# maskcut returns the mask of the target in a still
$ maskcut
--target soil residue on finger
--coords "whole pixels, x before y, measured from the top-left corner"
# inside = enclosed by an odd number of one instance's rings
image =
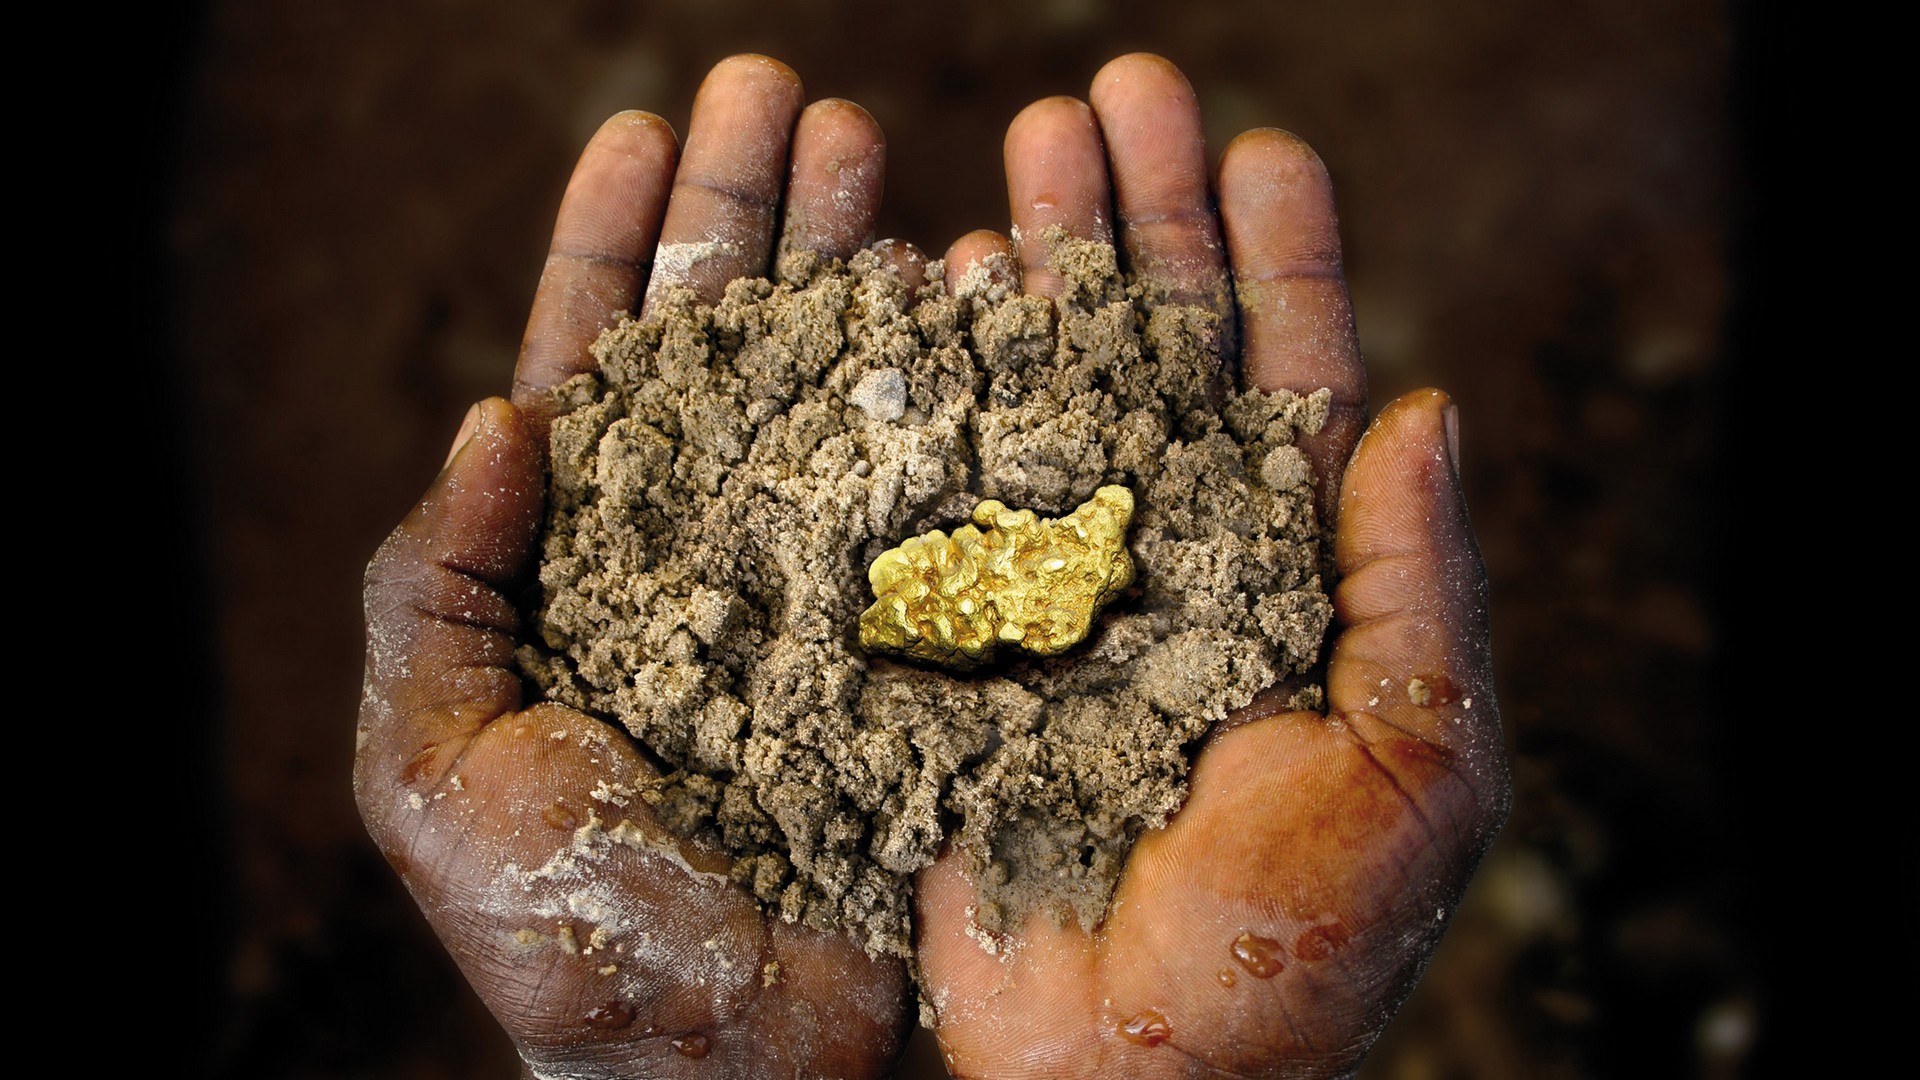
[[[911,878],[950,841],[982,889],[975,920],[984,931],[1012,931],[1032,911],[1096,925],[1135,837],[1164,823],[1183,801],[1191,748],[1209,726],[1265,689],[1314,665],[1329,618],[1308,462],[1293,442],[1323,423],[1328,396],[1236,390],[1224,364],[1217,318],[1200,308],[1158,305],[1117,270],[1113,248],[1053,235],[1054,267],[1067,281],[1058,300],[1018,295],[980,267],[946,290],[938,263],[913,291],[872,251],[843,264],[803,253],[784,256],[773,279],[734,280],[718,305],[698,305],[683,291],[604,334],[594,348],[601,370],[568,382],[551,440],[551,485],[532,641],[520,649],[521,668],[547,698],[619,722],[666,770],[642,797],[675,830],[713,830],[733,858],[732,877],[783,918],[820,928],[845,927],[874,954],[910,955]],[[983,498],[1058,518],[1115,483],[1133,493],[1133,585],[1100,613],[1086,642],[1047,660],[1009,654],[965,674],[864,654],[857,634],[873,558],[910,537],[963,524]],[[1319,704],[1312,687],[1295,693],[1300,706]]]

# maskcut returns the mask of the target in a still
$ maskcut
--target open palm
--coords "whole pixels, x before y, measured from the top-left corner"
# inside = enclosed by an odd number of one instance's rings
[[[433,489],[374,557],[367,579],[368,660],[355,788],[369,828],[482,998],[507,1028],[533,1076],[557,1078],[659,1076],[682,1069],[708,1076],[875,1076],[897,1056],[907,1028],[905,965],[872,959],[843,935],[821,934],[765,917],[751,895],[727,881],[728,858],[712,843],[677,840],[633,793],[653,771],[623,731],[571,709],[527,702],[511,657],[522,618],[510,598],[536,558],[552,387],[594,365],[587,349],[602,328],[644,301],[644,290],[685,283],[711,301],[731,277],[765,272],[785,206],[782,242],[845,258],[868,236],[880,189],[880,136],[870,117],[851,103],[824,100],[804,109],[800,82],[788,68],[761,57],[736,57],[717,66],[701,89],[683,156],[667,123],[641,112],[611,118],[588,145],[565,197],[515,375],[513,398],[479,404]]]
[[[1037,102],[1015,120],[1006,139],[1013,240],[974,233],[953,256],[965,260],[999,248],[1018,258],[1030,293],[1058,289],[1037,239],[1050,226],[1119,244],[1132,270],[1161,296],[1210,306],[1240,329],[1242,376],[1261,389],[1332,390],[1331,422],[1305,444],[1323,480],[1322,508],[1333,517],[1339,581],[1328,675],[1329,714],[1285,712],[1257,701],[1207,737],[1190,776],[1190,799],[1166,829],[1145,834],[1131,853],[1107,919],[1092,933],[1037,917],[989,953],[967,932],[973,891],[955,857],[924,872],[917,891],[923,983],[951,1069],[964,1076],[1336,1075],[1352,1070],[1412,986],[1479,858],[1507,813],[1508,786],[1487,657],[1485,580],[1458,491],[1455,417],[1445,394],[1424,390],[1389,404],[1361,438],[1365,381],[1353,332],[1329,179],[1319,159],[1294,137],[1273,129],[1248,132],[1229,145],[1210,185],[1198,106],[1184,76],[1159,57],[1124,56],[1098,73],[1088,104],[1065,98]]]
[[[1307,147],[1278,130],[1251,131],[1230,145],[1210,183],[1196,102],[1184,77],[1159,57],[1127,56],[1101,70],[1088,104],[1065,98],[1037,102],[1013,122],[1006,148],[1014,234],[971,233],[947,252],[951,275],[1000,252],[1038,295],[1058,288],[1039,238],[1049,226],[1120,244],[1128,267],[1165,299],[1210,306],[1238,331],[1242,376],[1263,389],[1333,390],[1329,424],[1302,444],[1317,465],[1340,573],[1326,715],[1279,711],[1258,700],[1207,737],[1193,771],[1188,805],[1134,848],[1106,921],[1092,934],[1037,918],[989,953],[969,931],[974,892],[956,859],[942,859],[918,883],[916,932],[924,983],[950,1070],[965,1076],[1327,1075],[1351,1071],[1410,988],[1507,807],[1507,780],[1487,661],[1485,580],[1457,488],[1454,410],[1443,394],[1426,390],[1391,403],[1364,434],[1364,390],[1326,171]],[[369,659],[355,784],[371,831],[537,1076],[875,1075],[891,1064],[903,1038],[909,996],[901,964],[870,960],[848,941],[769,920],[724,876],[725,856],[700,841],[677,841],[628,792],[651,770],[621,732],[576,711],[525,703],[511,657],[519,617],[510,598],[536,556],[550,387],[593,365],[586,349],[600,329],[669,284],[687,284],[708,300],[733,276],[764,273],[777,247],[803,247],[844,258],[870,235],[881,191],[882,138],[868,116],[845,101],[803,102],[793,72],[761,57],[723,61],[703,85],[681,160],[667,125],[645,113],[616,116],[594,137],[570,183],[515,378],[514,398],[479,405],[432,491],[375,557],[368,580]],[[920,256],[902,244],[894,264],[916,277]]]

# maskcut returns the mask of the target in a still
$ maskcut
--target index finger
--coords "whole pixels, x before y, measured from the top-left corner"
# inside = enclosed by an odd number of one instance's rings
[[[677,157],[677,141],[668,123],[650,113],[631,111],[618,114],[604,123],[585,147],[563,197],[515,371],[512,398],[542,446],[557,405],[548,391],[575,375],[595,368],[589,349],[599,333],[633,309],[650,266]]]
[[[1221,213],[1241,319],[1243,369],[1249,384],[1267,391],[1285,389],[1304,394],[1323,388],[1331,390],[1330,418],[1319,433],[1299,440],[1315,467],[1322,513],[1331,521],[1341,477],[1365,421],[1366,379],[1356,336],[1351,303],[1343,273],[1341,243],[1330,178],[1323,162],[1302,140],[1280,129],[1251,130],[1237,138],[1222,155],[1218,179]]]

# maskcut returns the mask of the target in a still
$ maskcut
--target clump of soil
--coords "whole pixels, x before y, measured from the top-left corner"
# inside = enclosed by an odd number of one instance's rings
[[[643,797],[677,831],[714,830],[734,859],[732,877],[785,919],[851,930],[872,954],[908,955],[911,876],[951,841],[980,883],[979,926],[1012,931],[1030,911],[1097,924],[1135,836],[1164,822],[1183,802],[1190,745],[1227,712],[1315,662],[1329,618],[1307,460],[1292,443],[1324,422],[1328,396],[1235,390],[1223,365],[1217,318],[1199,308],[1157,305],[1117,271],[1114,249],[1053,234],[1054,267],[1068,282],[1058,301],[1018,295],[977,269],[946,293],[938,263],[915,291],[870,251],[845,264],[799,253],[782,258],[774,279],[737,279],[711,308],[683,293],[605,333],[594,348],[601,372],[569,381],[554,430],[536,642],[520,650],[522,669],[550,699],[619,721],[669,770]],[[1057,518],[1108,483],[1129,487],[1137,506],[1129,543],[1138,576],[1077,649],[1049,660],[1012,659],[963,675],[862,654],[857,633],[871,559],[910,536],[961,524],[984,497]]]

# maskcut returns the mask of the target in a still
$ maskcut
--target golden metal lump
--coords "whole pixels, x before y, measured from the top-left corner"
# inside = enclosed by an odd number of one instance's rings
[[[869,651],[897,654],[963,671],[989,662],[1000,647],[1011,647],[1039,656],[1054,656],[1086,639],[1096,612],[1133,582],[1134,567],[1124,539],[1134,511],[1134,496],[1126,487],[1109,484],[1064,518],[1042,520],[1031,510],[1011,510],[997,500],[983,500],[973,509],[972,522],[948,534],[936,529],[879,555],[868,570],[876,602],[859,617],[860,640]]]

